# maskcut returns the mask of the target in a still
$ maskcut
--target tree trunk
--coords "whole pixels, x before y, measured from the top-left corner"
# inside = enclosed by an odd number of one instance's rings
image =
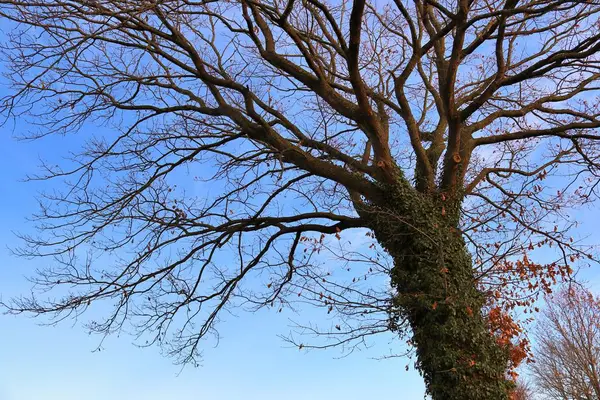
[[[403,183],[387,191],[389,195],[384,206],[373,206],[359,212],[372,223],[372,228],[378,240],[394,259],[391,282],[396,291],[395,305],[401,316],[407,319],[412,329],[412,342],[416,349],[417,366],[424,378],[428,392],[434,400],[507,399],[512,384],[505,378],[508,364],[508,349],[499,346],[489,330],[482,311],[485,300],[483,295],[477,290],[473,274],[472,261],[461,234],[457,228],[459,219],[459,201],[451,201],[440,195],[438,199],[420,194],[407,184]]]

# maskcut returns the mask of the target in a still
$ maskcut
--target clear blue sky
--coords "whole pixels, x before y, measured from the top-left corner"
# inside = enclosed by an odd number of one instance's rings
[[[288,347],[275,335],[288,332],[286,315],[263,312],[256,314],[241,313],[220,326],[222,339],[218,348],[205,348],[202,367],[182,370],[160,355],[157,348],[139,349],[131,344],[133,338],[126,336],[112,337],[105,341],[101,352],[92,352],[99,343],[100,337],[88,336],[78,322],[67,322],[55,327],[38,326],[42,320],[0,315],[0,400],[105,400],[154,400],[177,399],[220,400],[271,400],[342,399],[346,400],[383,399],[423,399],[423,381],[415,371],[404,371],[405,359],[377,360],[372,358],[389,353],[388,338],[382,336],[371,350],[356,353],[338,360],[339,351],[303,352]],[[0,293],[5,299],[20,293],[27,293],[31,285],[24,279],[47,260],[26,260],[11,256],[9,248],[19,244],[12,231],[26,231],[31,228],[24,221],[36,208],[35,194],[43,185],[19,182],[28,173],[35,172],[39,156],[46,158],[62,154],[65,148],[76,144],[74,137],[54,137],[35,142],[17,142],[12,136],[28,129],[23,123],[17,122],[14,131],[8,127],[0,128],[0,276]],[[600,243],[600,228],[593,226],[599,212],[587,211],[579,213],[590,243]],[[585,275],[595,288],[600,287],[598,275],[588,270]],[[0,97],[7,91],[0,81]]]

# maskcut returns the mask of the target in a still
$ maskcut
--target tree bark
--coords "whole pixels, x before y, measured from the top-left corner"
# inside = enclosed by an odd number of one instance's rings
[[[359,211],[371,224],[377,239],[394,259],[391,282],[395,291],[395,307],[403,318],[407,319],[412,329],[412,344],[416,347],[417,366],[424,378],[428,392],[434,400],[507,399],[512,383],[505,378],[509,355],[508,349],[499,345],[489,330],[487,322],[481,311],[485,301],[483,294],[477,289],[473,273],[472,261],[463,238],[458,228],[460,199],[447,199],[444,195],[429,196],[419,193],[406,182],[401,182],[396,186],[385,190],[389,194],[385,205],[378,205]]]

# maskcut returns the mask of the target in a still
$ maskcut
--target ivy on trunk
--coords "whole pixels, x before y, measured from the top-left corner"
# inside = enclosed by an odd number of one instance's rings
[[[411,341],[416,349],[417,367],[424,376],[429,392],[434,399],[506,399],[514,384],[506,377],[506,370],[509,363],[509,353],[507,348],[498,343],[482,313],[486,300],[476,285],[472,260],[458,226],[459,206],[462,198],[439,196],[433,199],[415,191],[403,178],[399,178],[399,184],[385,187],[387,201],[385,205],[370,207],[359,212],[369,222],[377,239],[394,259],[394,266],[391,272],[391,282],[394,289],[394,310],[398,310],[408,319],[412,333]]]

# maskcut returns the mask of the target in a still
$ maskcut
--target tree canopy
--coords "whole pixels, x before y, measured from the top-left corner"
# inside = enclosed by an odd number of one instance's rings
[[[325,341],[295,342],[301,347],[355,346],[371,335],[392,330],[406,335],[416,350],[418,366],[434,399],[499,398],[508,394],[505,376],[528,355],[528,343],[512,313],[515,308],[531,308],[538,294],[549,291],[558,278],[569,278],[575,265],[594,256],[577,238],[571,210],[595,201],[598,195],[600,104],[597,91],[600,77],[600,3],[595,1],[533,0],[384,1],[254,0],[58,0],[54,1],[0,0],[0,16],[15,25],[3,47],[12,93],[1,102],[7,119],[26,119],[39,128],[26,134],[29,138],[75,133],[86,136],[86,145],[61,165],[45,164],[34,180],[56,180],[56,190],[44,194],[37,217],[40,236],[24,236],[23,256],[52,256],[54,265],[36,275],[35,284],[57,297],[23,297],[5,305],[10,311],[53,315],[60,319],[82,313],[95,301],[111,302],[114,311],[88,328],[104,335],[120,329],[129,320],[141,335],[149,334],[181,362],[195,362],[202,337],[214,332],[221,313],[234,307],[286,307],[296,303],[315,305],[340,319],[324,332],[308,322],[303,330],[321,335]]]

